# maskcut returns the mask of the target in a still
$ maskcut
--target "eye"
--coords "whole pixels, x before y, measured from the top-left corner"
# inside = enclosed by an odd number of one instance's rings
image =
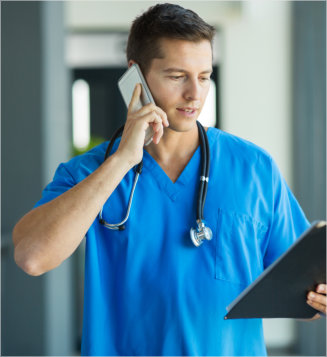
[[[203,82],[210,81],[211,78],[209,77],[203,77],[199,79]]]
[[[171,79],[175,80],[179,80],[183,78],[185,76],[170,76]]]

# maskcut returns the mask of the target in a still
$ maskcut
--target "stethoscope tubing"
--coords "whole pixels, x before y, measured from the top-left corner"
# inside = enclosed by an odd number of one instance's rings
[[[197,213],[197,220],[202,221],[204,216],[203,214],[204,208],[204,204],[206,200],[209,176],[210,162],[210,153],[208,141],[207,136],[205,130],[201,124],[197,120],[197,124],[199,133],[200,144],[201,150],[201,160],[202,164],[200,180],[200,184],[198,196]]]
[[[131,207],[135,189],[138,181],[139,175],[141,174],[143,167],[143,160],[136,166],[135,167],[135,176],[134,180],[133,185],[129,199],[128,206],[125,218],[120,222],[119,223],[111,224],[105,221],[102,216],[103,208],[101,208],[101,210],[99,214],[100,222],[103,225],[107,228],[114,230],[124,230],[125,228],[124,224],[128,219]],[[105,154],[104,161],[109,157],[111,151],[116,139],[117,138],[121,135],[124,129],[124,125],[122,126],[116,130],[112,137],[108,146]]]
[[[210,170],[210,159],[211,161],[210,154],[209,144],[208,140],[207,135],[204,128],[202,126],[203,135],[205,139],[205,144],[206,154],[205,152],[206,160],[205,181],[203,197],[202,204],[202,220],[204,216],[203,217],[204,203],[205,203],[208,189],[209,176]]]
[[[198,193],[197,212],[197,223],[202,225],[203,217],[204,206],[206,199],[208,186],[210,165],[210,153],[208,139],[205,130],[201,124],[197,120],[197,124],[199,135],[200,144],[201,152],[201,167],[200,184]],[[102,215],[103,207],[99,214],[100,223],[107,228],[115,230],[121,230],[125,229],[124,223],[128,220],[135,189],[140,174],[141,174],[143,166],[143,159],[139,164],[135,166],[135,177],[128,204],[127,212],[125,218],[120,222],[115,224],[111,224],[107,222],[103,219]],[[106,160],[109,156],[116,140],[122,133],[124,129],[124,125],[115,131],[108,145],[105,155],[104,160]]]
[[[138,172],[137,171],[135,177],[128,204],[128,206],[125,218],[120,222],[119,223],[111,224],[103,220],[102,215],[103,207],[101,210],[99,214],[101,223],[106,227],[110,229],[118,230],[122,230],[125,228],[124,225],[124,224],[128,219],[131,207],[132,201],[134,194],[135,189],[137,184],[140,173]]]

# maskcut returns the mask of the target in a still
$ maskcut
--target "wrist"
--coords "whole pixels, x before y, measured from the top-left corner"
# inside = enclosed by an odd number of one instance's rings
[[[124,155],[118,151],[117,151],[111,155],[108,159],[110,158],[110,160],[111,160],[123,170],[127,173],[129,170],[135,166],[135,163],[129,158]]]

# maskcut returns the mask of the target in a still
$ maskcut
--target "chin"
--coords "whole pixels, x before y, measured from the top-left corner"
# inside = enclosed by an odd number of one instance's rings
[[[198,119],[193,119],[189,120],[183,120],[169,121],[169,127],[166,129],[170,129],[176,132],[187,132],[193,130],[196,125],[196,120]]]

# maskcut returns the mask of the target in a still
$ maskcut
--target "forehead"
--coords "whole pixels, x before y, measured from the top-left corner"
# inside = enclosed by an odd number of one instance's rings
[[[150,67],[153,68],[164,67],[169,66],[167,67],[185,68],[185,70],[194,68],[199,70],[204,68],[206,70],[212,68],[212,50],[210,42],[208,40],[204,40],[197,42],[185,41],[187,40],[167,39],[165,38],[160,40],[159,45],[162,58],[155,58],[153,59]]]

